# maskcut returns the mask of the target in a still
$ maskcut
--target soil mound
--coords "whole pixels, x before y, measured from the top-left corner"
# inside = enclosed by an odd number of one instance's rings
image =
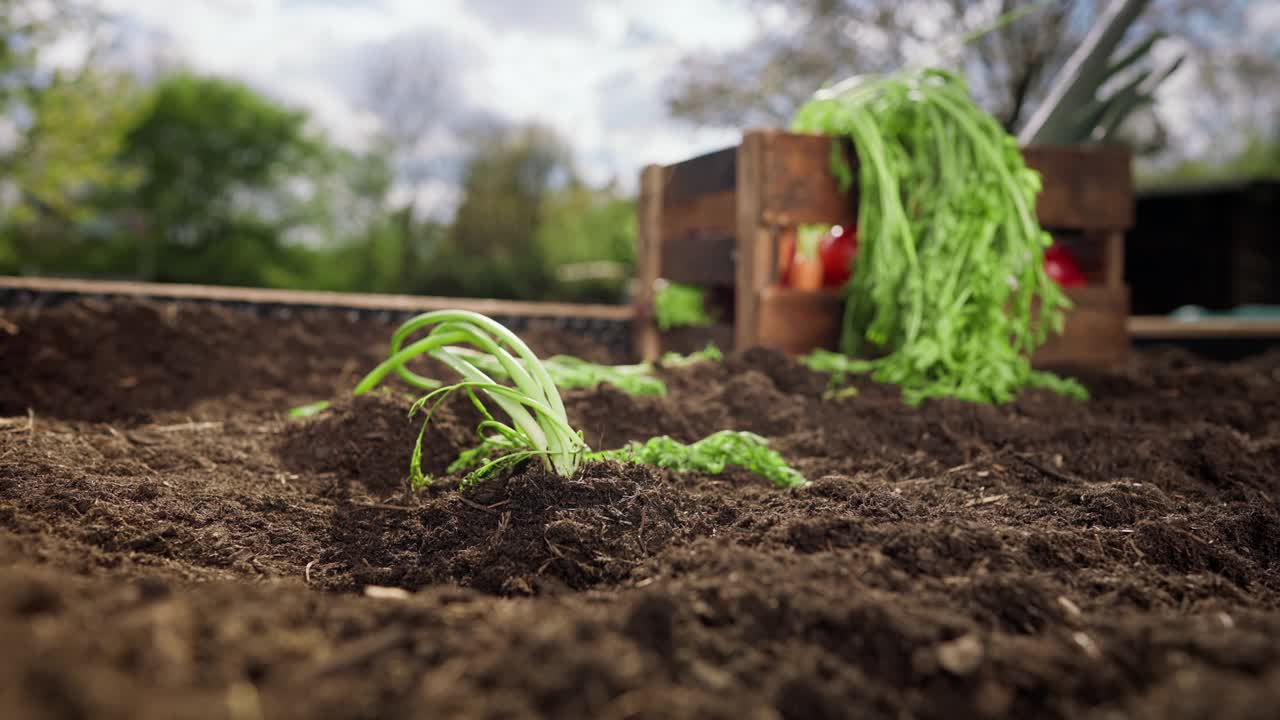
[[[0,417],[34,413],[63,419],[145,423],[159,414],[181,412],[205,418],[246,410],[280,413],[295,405],[345,395],[362,376],[386,357],[388,340],[400,321],[326,310],[278,308],[269,314],[205,303],[83,299],[45,308],[4,309],[0,318]],[[541,356],[567,352],[601,362],[615,361],[608,350],[585,335],[557,331],[546,323],[534,323],[521,337]],[[428,374],[445,372],[438,364],[423,361],[415,367]]]
[[[347,483],[357,484],[373,495],[384,496],[407,490],[410,460],[426,416],[425,411],[410,417],[413,400],[406,394],[375,392],[338,401],[316,416],[292,421],[287,427],[277,451],[283,464],[294,472],[333,476]],[[443,474],[460,452],[478,443],[475,428],[483,417],[464,395],[454,394],[436,409],[422,439],[422,468],[424,473],[434,476]]]
[[[682,512],[678,491],[661,483],[645,468],[607,463],[589,463],[574,480],[552,476],[537,466],[503,480],[484,483],[466,494],[443,489],[416,509],[347,505],[336,508],[332,525],[334,550],[325,560],[345,564],[355,585],[388,585],[416,589],[430,584],[450,583],[492,594],[522,595],[584,589],[624,579],[636,565],[662,551],[678,533]]]
[[[358,373],[374,367],[391,328],[335,313],[302,312],[263,316],[219,306],[179,303],[81,300],[45,309],[8,311],[3,315],[13,331],[0,342],[0,416],[24,415],[30,407],[36,414],[75,420],[145,422],[158,412],[192,410],[202,400],[219,398],[224,416],[230,407],[286,410],[290,404],[329,397],[353,383]]]

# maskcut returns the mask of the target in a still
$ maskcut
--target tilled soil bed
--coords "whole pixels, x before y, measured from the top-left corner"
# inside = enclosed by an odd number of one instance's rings
[[[595,448],[666,433],[689,442],[724,427],[761,433],[814,483],[785,492],[744,471],[706,477],[597,462],[569,481],[533,469],[459,494],[448,480],[415,495],[404,484],[416,427],[403,391],[342,400],[315,418],[290,419],[289,406],[344,394],[383,354],[391,326],[329,312],[269,318],[210,306],[80,302],[39,311],[0,311],[0,716],[4,718],[611,718],[1273,718],[1280,696],[1280,353],[1218,366],[1172,351],[1143,354],[1127,373],[1084,376],[1095,397],[1087,405],[1036,392],[1005,408],[942,401],[906,408],[895,390],[865,382],[853,398],[823,401],[824,380],[773,352],[753,351],[666,373],[667,397],[633,398],[611,388],[566,393],[569,413]],[[474,438],[475,411],[462,398],[445,406],[428,436],[427,467],[437,473]],[[536,350],[608,359],[586,339],[535,328],[526,335]]]

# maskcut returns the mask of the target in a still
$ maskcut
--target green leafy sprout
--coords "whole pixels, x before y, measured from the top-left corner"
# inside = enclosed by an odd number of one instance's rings
[[[1009,402],[1025,387],[1044,387],[1079,399],[1087,396],[1081,384],[1031,368],[1030,355],[1054,332],[1061,332],[1070,301],[1044,271],[1043,251],[1052,241],[1033,215],[1041,183],[1040,175],[1026,166],[1017,141],[973,101],[961,76],[939,69],[909,69],[884,76],[861,76],[819,93],[798,110],[791,129],[851,139],[858,156],[859,209],[858,220],[859,254],[847,291],[840,349],[848,356],[875,356],[859,369],[871,371],[873,379],[901,386],[905,400],[913,405],[931,397],[952,397],[978,402]],[[831,170],[845,191],[854,183],[853,172],[838,143],[833,143]]]
[[[549,375],[560,390],[581,389],[593,389],[602,384],[610,384],[631,395],[664,395],[666,391],[665,382],[652,374],[654,368],[648,363],[624,365],[602,365],[567,355],[555,355],[542,361]],[[458,348],[456,352],[467,355],[475,365],[496,377],[508,378],[501,363],[495,358],[482,352]]]
[[[410,482],[418,489],[431,481],[421,470],[425,432],[438,406],[453,392],[464,391],[483,417],[477,428],[481,440],[477,446],[464,451],[446,469],[451,474],[464,473],[463,488],[524,461],[538,457],[547,469],[564,477],[572,477],[585,460],[611,460],[636,462],[682,471],[722,472],[727,465],[739,465],[772,481],[779,488],[805,485],[807,480],[756,434],[725,430],[688,445],[664,436],[615,450],[590,451],[579,432],[568,421],[560,392],[547,366],[513,332],[488,317],[470,311],[448,310],[425,313],[407,321],[393,334],[389,357],[362,379],[353,392],[357,395],[368,393],[394,373],[425,394],[412,405],[410,417],[427,410],[410,462]],[[405,363],[424,354],[439,360],[463,377],[463,381],[447,385],[409,370]],[[667,355],[661,361],[679,365],[721,357],[718,348],[712,345],[689,356]],[[324,410],[325,402],[295,408],[292,414],[301,418]],[[495,417],[481,397],[485,396],[506,414],[507,421]],[[431,328],[424,338],[407,343],[417,332]],[[639,378],[639,366],[627,366]],[[512,382],[511,386],[499,383],[499,378]]]
[[[857,387],[843,385],[849,375],[870,372],[874,367],[870,361],[819,348],[809,354],[798,358],[798,362],[815,371],[830,375],[830,381],[823,397],[827,399],[838,399],[857,394]]]
[[[655,368],[649,363],[622,365],[602,365],[567,355],[555,355],[542,362],[559,390],[593,389],[602,384],[612,385],[631,395],[665,395],[667,387],[662,379],[653,375]],[[709,343],[704,349],[685,355],[670,351],[659,358],[659,365],[666,367],[683,367],[702,362],[718,361],[724,357],[715,343]],[[469,357],[475,365],[495,378],[508,379],[502,364],[491,356],[467,347],[454,347],[453,352]],[[298,419],[316,416],[331,406],[331,401],[322,400],[291,408],[288,412],[289,417]],[[419,378],[417,388],[437,388],[443,383],[429,378]]]
[[[330,401],[322,400],[291,408],[288,414],[293,418],[302,418],[311,417],[319,414],[330,406]]]
[[[659,359],[660,364],[667,367],[682,367],[705,361],[720,361],[724,356],[714,342],[710,342],[703,350],[696,351],[686,356],[675,352],[664,353]]]
[[[658,327],[664,331],[680,327],[704,327],[712,325],[714,320],[705,308],[705,290],[697,286],[663,281],[654,296],[654,314]]]
[[[422,440],[434,412],[448,395],[463,389],[486,417],[477,428],[486,441],[499,437],[504,451],[481,468],[485,472],[530,458],[539,457],[547,469],[568,478],[577,472],[587,448],[581,434],[569,424],[560,393],[542,362],[514,332],[482,314],[463,310],[445,310],[424,313],[408,320],[392,335],[390,356],[358,383],[354,391],[356,395],[367,393],[393,373],[415,388],[427,391],[412,407],[411,416],[430,405],[411,460],[410,478],[415,487],[427,483],[421,471]],[[418,375],[404,366],[409,360],[424,353],[458,372],[463,381],[449,385]],[[468,346],[479,350],[498,363],[513,386],[502,385],[477,365],[471,352],[458,352]],[[505,413],[510,422],[495,419],[476,393],[485,395]],[[425,328],[431,328],[426,336],[406,345],[406,340]]]
[[[680,471],[697,471],[720,475],[729,465],[742,467],[767,479],[780,488],[803,486],[808,482],[799,472],[789,466],[779,453],[769,447],[765,438],[748,432],[725,430],[717,432],[691,444],[683,444],[667,436],[654,437],[643,443],[630,443],[624,448],[593,453],[593,458],[635,462]]]

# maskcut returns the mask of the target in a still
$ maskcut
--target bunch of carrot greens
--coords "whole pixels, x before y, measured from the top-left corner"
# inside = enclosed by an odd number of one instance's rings
[[[1060,332],[1069,300],[1044,272],[1043,253],[1052,239],[1038,224],[1033,211],[1041,183],[1039,174],[1027,167],[1016,140],[971,99],[965,80],[953,73],[935,68],[858,78],[816,95],[797,112],[791,129],[850,139],[857,152],[859,193],[858,232],[860,247],[847,293],[840,348],[845,356],[874,356],[865,362],[845,366],[848,371],[871,371],[873,379],[901,386],[906,401],[914,405],[930,397],[953,397],[972,401],[997,403],[1011,401],[1022,388],[1041,387],[1083,399],[1086,390],[1074,381],[1032,369],[1029,356],[1054,332]],[[854,183],[853,171],[835,142],[830,166],[845,191]],[[840,361],[820,352],[806,361],[819,369],[838,368]]]

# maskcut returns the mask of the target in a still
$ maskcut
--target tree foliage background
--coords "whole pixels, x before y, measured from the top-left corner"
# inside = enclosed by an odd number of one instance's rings
[[[634,205],[613,187],[593,188],[580,181],[569,144],[544,126],[507,126],[486,117],[473,124],[460,174],[462,194],[452,222],[431,220],[414,188],[435,178],[440,170],[418,164],[416,149],[437,125],[437,110],[457,89],[424,69],[423,59],[390,52],[369,67],[365,80],[373,109],[383,120],[384,132],[362,153],[338,147],[313,128],[306,113],[285,106],[240,83],[172,67],[145,84],[127,73],[110,71],[93,53],[75,70],[45,71],[39,57],[63,32],[91,27],[101,19],[71,0],[50,3],[41,15],[19,0],[0,0],[0,123],[13,127],[13,142],[0,145],[0,274],[34,274],[359,291],[613,302],[622,301],[634,258]],[[610,272],[582,278],[574,265],[609,266]],[[407,195],[393,190],[406,177],[412,189]]]

